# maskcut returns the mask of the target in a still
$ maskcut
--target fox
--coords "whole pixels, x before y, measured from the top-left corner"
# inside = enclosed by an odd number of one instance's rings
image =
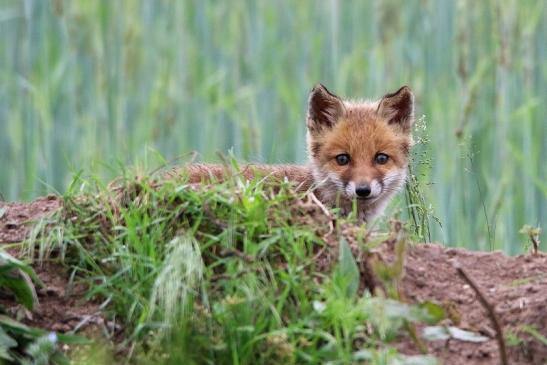
[[[279,179],[286,179],[296,184],[301,191],[312,190],[320,202],[326,206],[340,208],[341,212],[347,215],[356,207],[358,219],[364,222],[371,222],[383,212],[391,199],[404,185],[407,179],[410,150],[413,142],[411,133],[414,122],[414,95],[407,85],[374,101],[358,101],[344,100],[332,93],[323,84],[317,84],[309,93],[306,118],[308,162],[306,165],[270,165],[250,164],[242,167],[240,174],[247,179],[267,175]],[[191,164],[185,168],[190,183],[202,183],[208,181],[225,179],[226,169],[223,165]]]

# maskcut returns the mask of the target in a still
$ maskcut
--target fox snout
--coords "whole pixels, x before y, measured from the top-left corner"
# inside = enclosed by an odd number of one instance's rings
[[[365,185],[358,185],[355,190],[356,195],[361,198],[365,198],[369,196],[370,196],[372,190],[368,184],[363,184]]]
[[[351,199],[353,198],[364,199],[372,199],[376,198],[381,195],[383,189],[381,183],[375,179],[368,181],[357,181],[359,182],[350,181],[347,185],[345,191],[346,195]]]

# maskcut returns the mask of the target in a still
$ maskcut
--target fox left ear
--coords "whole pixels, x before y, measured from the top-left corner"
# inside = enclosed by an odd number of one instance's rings
[[[311,90],[308,102],[307,124],[309,132],[317,134],[321,132],[324,128],[332,128],[345,113],[345,107],[343,101],[337,96],[328,91],[326,87],[321,84],[318,84]]]
[[[388,123],[400,126],[405,133],[409,133],[414,122],[414,96],[411,90],[408,86],[404,86],[394,93],[385,95],[379,103],[377,113],[388,121]]]

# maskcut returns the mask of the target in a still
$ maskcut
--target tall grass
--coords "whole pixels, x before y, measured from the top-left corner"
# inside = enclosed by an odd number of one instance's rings
[[[0,0],[0,192],[5,199],[28,199],[52,190],[64,191],[73,173],[83,170],[111,177],[101,163],[141,163],[151,167],[160,162],[149,152],[153,148],[169,161],[195,150],[203,160],[212,161],[216,152],[233,148],[238,158],[266,162],[305,162],[304,123],[307,91],[319,80],[344,97],[378,97],[407,83],[417,94],[418,115],[425,115],[430,142],[416,152],[427,152],[431,163],[417,165],[414,171],[425,192],[424,198],[443,225],[431,224],[431,239],[478,249],[500,248],[513,254],[523,248],[517,231],[525,224],[544,224],[547,213],[545,96],[547,92],[547,19],[544,0],[470,1],[421,0],[399,1],[287,1],[172,1]]]

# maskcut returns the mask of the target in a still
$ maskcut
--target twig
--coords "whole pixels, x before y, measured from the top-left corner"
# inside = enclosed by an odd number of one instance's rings
[[[225,279],[225,280],[230,279],[238,278],[250,272],[249,270],[245,270],[237,272],[235,275],[234,275],[226,273],[221,273],[212,275],[211,277],[211,281],[214,282]]]
[[[224,230],[228,229],[228,226],[223,222],[215,217],[208,204],[205,202],[202,206],[202,209],[206,217],[217,229]]]
[[[312,201],[315,204],[319,207],[326,216],[330,219],[329,224],[329,232],[326,234],[329,235],[334,231],[334,222],[333,224],[334,219],[332,216],[330,212],[325,206],[316,196],[313,192],[309,192],[308,196]]]
[[[327,246],[326,245],[322,247],[313,257],[311,261],[312,262],[316,262],[318,258],[322,256],[323,252],[326,250]]]
[[[428,354],[428,349],[423,340],[419,337],[417,333],[416,326],[411,322],[405,319],[404,326],[409,334],[414,343],[417,347],[421,354]]]
[[[226,248],[224,250],[223,248],[219,254],[219,256],[224,258],[229,257],[237,257],[243,260],[248,263],[252,263],[255,261],[253,257],[242,252],[236,249],[232,249]]]
[[[491,226],[489,221],[488,214],[484,197],[479,181],[477,175],[474,171],[471,171],[475,181],[481,202],[485,218],[485,222],[487,227],[488,238],[491,250],[493,250],[494,244],[494,238],[492,234]],[[471,166],[470,170],[473,170],[475,167],[473,157],[471,153],[468,156]],[[494,235],[495,233],[495,227],[494,229]]]
[[[465,271],[461,266],[455,266],[456,270],[459,275],[465,282],[469,284],[476,294],[479,300],[482,305],[487,311],[489,317],[495,329],[496,333],[501,360],[501,365],[509,365],[507,357],[506,348],[501,325],[496,315],[493,307],[487,300],[477,285]]]
[[[331,218],[331,215],[329,211],[324,205],[316,196],[313,192],[310,192],[309,196],[314,203],[320,208],[327,217]]]
[[[533,255],[536,255],[537,257],[539,250],[539,245],[540,243],[539,238],[533,235],[530,235],[530,238],[532,242],[533,248]]]
[[[524,225],[520,230],[519,233],[524,234],[529,238],[532,244],[532,255],[537,256],[539,251],[540,241],[539,237],[541,232],[541,228],[528,225]]]

